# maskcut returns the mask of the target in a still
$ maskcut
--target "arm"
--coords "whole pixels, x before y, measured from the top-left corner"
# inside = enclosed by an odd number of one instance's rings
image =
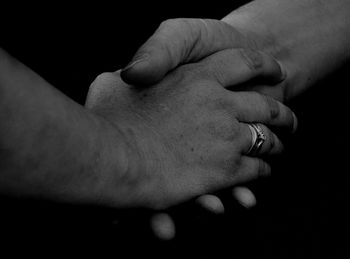
[[[0,49],[0,119],[1,123],[0,132],[0,193],[28,197],[38,197],[60,201],[96,203],[101,195],[101,184],[106,176],[101,173],[107,170],[100,170],[107,167],[103,152],[106,148],[106,139],[101,133],[106,131],[106,127],[101,120],[58,91],[32,71]],[[123,169],[119,162],[120,168],[114,168],[116,174],[121,174]],[[115,159],[122,161],[122,152],[117,155]]]
[[[177,19],[164,22],[150,39],[139,49],[134,58],[122,73],[123,80],[139,86],[160,81],[164,75],[181,64],[198,62],[200,66],[207,66],[210,72],[218,74],[222,72],[222,63],[215,53],[230,48],[249,48],[257,50],[256,55],[250,56],[245,56],[253,72],[262,65],[260,51],[270,54],[278,60],[285,74],[285,80],[279,84],[274,84],[270,82],[269,86],[259,84],[247,89],[257,90],[280,100],[288,100],[298,95],[348,61],[350,52],[349,36],[350,26],[350,20],[348,15],[350,8],[350,1],[342,0],[338,1],[306,0],[295,1],[283,0],[262,0],[254,1],[227,15],[222,21],[195,19]],[[212,55],[212,62],[203,64],[202,59]]]
[[[161,79],[166,73],[179,65],[186,63],[201,63],[202,59],[229,48],[244,48],[271,55],[279,62],[286,76],[284,81],[273,88],[259,87],[254,89],[282,100],[288,100],[298,95],[348,61],[350,53],[350,19],[348,15],[350,8],[350,2],[346,0],[334,1],[308,0],[295,1],[281,0],[262,0],[252,2],[231,13],[221,21],[215,20],[191,19],[175,19],[164,22],[150,39],[139,49],[134,58],[137,62],[133,62],[123,71],[122,76],[125,81],[139,85],[149,82],[153,83]],[[249,56],[247,61],[251,64],[253,69],[259,68],[261,61],[259,55]],[[221,67],[217,66],[221,61],[217,58],[215,62],[206,65],[220,73]],[[137,60],[142,56],[144,60]]]
[[[286,127],[290,131],[295,130],[296,120],[292,112],[282,104],[254,93],[230,93],[221,84],[232,79],[230,71],[220,80],[214,77],[203,78],[207,71],[190,66],[176,70],[153,88],[141,91],[123,83],[118,73],[106,73],[98,77],[91,87],[86,110],[64,96],[37,75],[2,51],[0,61],[0,118],[2,123],[0,129],[0,190],[1,194],[50,199],[60,201],[92,203],[117,207],[140,207],[165,208],[209,191],[223,188],[270,172],[269,165],[260,158],[250,157],[251,131],[246,123],[261,122],[267,138],[259,151],[260,155],[280,153],[284,146],[268,126]],[[224,56],[237,55],[235,50]]]
[[[287,91],[288,98],[292,98],[301,93],[315,83],[331,73],[349,60],[350,54],[350,18],[349,14],[350,8],[350,1],[346,0],[331,1],[323,0],[304,0],[298,1],[278,0],[261,0],[252,2],[234,11],[222,20],[240,31],[246,33],[250,37],[264,40],[254,41],[259,49],[272,55],[283,64],[288,74]]]

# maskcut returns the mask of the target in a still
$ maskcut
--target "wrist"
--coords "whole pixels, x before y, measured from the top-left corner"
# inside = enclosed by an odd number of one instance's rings
[[[224,18],[223,21],[229,24],[247,35],[253,43],[254,47],[275,57],[283,66],[287,73],[286,83],[287,99],[294,97],[336,69],[349,59],[350,47],[350,40],[348,36],[350,32],[350,21],[347,14],[350,7],[350,2],[345,0],[335,1],[291,1],[283,0],[279,1],[271,0],[261,0],[259,1],[254,1],[233,12]]]
[[[148,167],[147,163],[153,163],[152,159],[146,159],[148,151],[144,148],[152,145],[149,143],[145,144],[145,141],[136,126],[133,130],[128,126],[124,127],[110,122],[101,118],[103,130],[103,138],[99,156],[101,157],[98,167],[100,172],[101,179],[99,187],[99,195],[95,195],[100,198],[99,203],[104,206],[117,208],[144,207],[150,207],[149,198],[151,196],[154,177],[155,173],[149,174],[147,169]]]
[[[123,207],[128,205],[128,199],[131,195],[130,185],[124,183],[130,178],[129,172],[130,158],[129,146],[121,129],[119,129],[117,125],[113,125],[103,118],[98,116],[99,124],[99,129],[97,133],[101,138],[98,145],[95,149],[97,155],[94,163],[91,165],[96,172],[98,180],[97,187],[96,185],[97,192],[92,195],[91,198],[93,202],[104,206],[115,207]]]

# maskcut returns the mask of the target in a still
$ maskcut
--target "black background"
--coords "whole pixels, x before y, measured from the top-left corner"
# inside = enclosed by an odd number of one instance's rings
[[[131,258],[138,255],[153,258],[185,257],[204,258],[347,258],[349,246],[349,214],[347,210],[350,197],[347,189],[350,184],[348,155],[349,139],[347,121],[348,117],[347,89],[350,82],[346,74],[349,69],[345,68],[290,103],[299,118],[299,130],[287,143],[286,153],[273,163],[273,177],[248,184],[257,196],[258,204],[254,209],[247,211],[234,202],[228,189],[217,193],[225,202],[226,214],[222,216],[211,215],[197,208],[190,202],[171,209],[177,224],[177,236],[174,241],[166,242],[157,240],[152,234],[148,226],[148,218],[151,212],[142,210],[124,211],[103,208],[81,207],[38,201],[18,200],[2,197],[0,201],[0,253],[35,255],[44,257],[78,255],[92,255],[96,257]],[[0,46],[45,78],[49,82],[76,101],[83,104],[89,85],[98,74],[105,71],[113,71],[125,66],[136,50],[153,32],[161,21],[169,18],[182,17],[221,18],[245,1],[199,2],[184,2],[165,1],[161,3],[113,2],[96,1],[92,3],[71,4],[62,2],[41,4],[25,4],[18,2],[1,8]]]

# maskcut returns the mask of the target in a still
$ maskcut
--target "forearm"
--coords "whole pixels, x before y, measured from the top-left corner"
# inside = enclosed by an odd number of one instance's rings
[[[325,0],[301,0],[297,1],[283,0],[261,0],[254,1],[229,14],[223,20],[233,26],[250,35],[258,48],[268,52],[277,58],[283,65],[287,72],[287,98],[291,98],[299,94],[315,83],[336,69],[349,59],[350,51],[350,18],[349,14],[350,8],[350,1],[346,0],[329,1]],[[254,34],[263,41],[254,41]]]
[[[13,59],[0,49],[0,188],[1,194],[46,198],[56,200],[76,202],[92,202],[99,197],[101,183],[104,179],[100,169],[104,162],[102,156],[103,138],[98,137],[103,126],[99,120],[82,107],[65,96],[23,65]]]

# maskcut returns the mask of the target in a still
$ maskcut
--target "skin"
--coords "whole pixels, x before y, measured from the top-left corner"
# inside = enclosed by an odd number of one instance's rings
[[[143,87],[156,82],[174,68],[182,64],[197,62],[201,63],[202,59],[224,49],[230,48],[243,47],[260,51],[270,54],[278,60],[286,77],[284,81],[274,87],[269,87],[263,84],[245,84],[245,88],[267,94],[281,101],[287,101],[297,96],[316,83],[340,67],[349,60],[350,50],[349,24],[348,11],[350,7],[350,2],[345,0],[335,1],[326,1],[316,0],[310,1],[263,0],[259,1],[253,1],[226,16],[222,21],[195,19],[178,19],[165,21],[148,41],[139,49],[130,65],[122,72],[122,76],[125,81]],[[246,205],[256,203],[253,194],[245,189],[236,189],[233,193],[236,198]],[[218,70],[222,68],[220,59],[217,55],[213,61],[205,66],[217,68],[208,69],[208,71]],[[215,203],[207,208],[215,207],[224,208],[217,198]],[[203,205],[208,204],[208,199],[204,196],[199,199]],[[164,226],[174,225],[167,222]],[[157,229],[162,229],[159,225]]]
[[[200,65],[183,67],[180,71],[191,71],[194,67],[197,72],[197,77],[202,79],[210,75],[214,82],[221,84],[221,87],[229,87],[236,84],[254,79],[263,80],[271,86],[284,79],[284,75],[280,68],[279,64],[272,58],[264,54],[251,51],[246,52],[239,49],[231,49],[233,50],[219,52],[211,57],[202,61]],[[119,84],[114,73],[102,74],[91,86],[86,103],[86,107],[93,110],[98,109],[108,109],[108,100],[114,95],[116,86]],[[157,237],[168,240],[174,237],[175,233],[175,225],[170,216],[163,214],[158,215],[156,214],[151,219],[150,223]],[[224,208],[219,199],[212,195],[204,195],[197,200],[199,205],[214,213],[224,213]],[[233,193],[237,200],[246,207],[255,205],[255,197],[250,191],[242,187],[236,187]],[[282,150],[277,138],[270,135],[267,142],[263,147],[269,147],[269,139],[275,139],[274,143],[281,148],[268,151],[264,148],[261,151],[260,155],[267,154],[271,155],[280,153]],[[221,62],[212,67],[213,60],[220,58]],[[249,104],[250,109],[255,106],[259,105],[259,101]],[[298,122],[294,117],[294,131]],[[252,178],[244,177],[243,182]],[[264,129],[264,133],[268,134],[269,130]],[[232,93],[230,90],[225,93]],[[234,69],[224,69],[226,68],[236,68]],[[252,65],[255,61],[256,65]],[[173,179],[174,183],[177,180]]]
[[[226,87],[231,90],[239,90],[244,86],[244,90],[256,90],[280,100],[285,100],[284,83],[286,72],[276,60],[267,58],[266,53],[259,51],[253,51],[254,42],[241,32],[221,21],[197,19],[176,19],[163,22],[154,34],[137,52],[128,66],[121,73],[123,80],[141,88],[145,88],[159,80],[176,66],[193,62],[202,67],[214,77],[226,73],[231,75],[231,80],[226,82]],[[175,236],[175,225],[170,216],[162,217],[155,215],[150,222],[156,236],[162,239],[169,239]],[[224,207],[220,200],[213,195],[205,195],[197,199],[199,205],[214,213],[224,213]],[[243,187],[233,188],[233,195],[237,201],[247,208],[255,205],[256,199],[251,191]],[[244,46],[251,50],[241,56],[227,55],[224,50]]]
[[[65,96],[28,68],[0,49],[0,118],[2,122],[0,129],[0,173],[0,192],[5,195],[12,195],[37,198],[41,197],[54,200],[77,203],[84,202],[98,203],[101,196],[100,184],[105,182],[102,168],[106,163],[103,152],[107,150],[108,137],[97,134],[101,132],[107,132],[109,127],[105,122]],[[123,156],[120,148],[117,158],[119,162],[115,170],[119,175],[123,170]],[[114,138],[121,139],[116,133]],[[120,140],[120,147],[124,143]]]
[[[129,83],[141,88],[147,87],[157,82],[173,69],[181,65],[189,63],[194,63],[204,67],[212,74],[219,74],[228,69],[228,65],[232,65],[233,61],[226,62],[226,59],[220,53],[225,50],[242,48],[250,50],[244,57],[247,64],[246,68],[249,70],[250,74],[259,74],[259,78],[252,84],[245,85],[244,90],[253,90],[254,88],[259,91],[281,101],[288,99],[287,93],[284,86],[286,83],[285,79],[287,72],[283,64],[277,59],[273,62],[278,62],[280,71],[270,70],[265,73],[260,73],[264,63],[264,57],[268,54],[256,46],[260,42],[266,41],[263,37],[255,37],[255,35],[248,35],[223,21],[208,19],[171,19],[162,23],[156,31],[139,49],[128,66],[122,70],[121,76],[125,82]],[[240,67],[233,67],[230,71],[239,79],[242,72]],[[240,90],[235,82],[231,82],[228,86],[232,90]],[[241,80],[241,83],[248,83],[249,80]],[[235,60],[237,57],[231,55],[231,59]]]
[[[251,144],[250,130],[244,122],[259,121],[269,137],[260,154],[279,153],[283,148],[278,138],[269,130],[267,126],[279,126],[291,131],[295,128],[295,117],[287,107],[262,95],[251,93],[234,93],[226,89],[222,83],[231,80],[230,76],[220,78],[212,77],[201,67],[188,65],[176,70],[152,88],[141,90],[126,84],[121,80],[119,72],[103,74],[96,79],[91,88],[86,109],[62,94],[28,68],[1,50],[0,77],[0,115],[2,123],[0,138],[1,158],[0,190],[2,194],[48,199],[65,202],[97,204],[119,208],[132,207],[166,208],[205,193],[229,186],[238,182],[269,174],[270,168],[262,159],[250,157],[245,155]],[[230,50],[234,56],[244,52]]]
[[[296,123],[294,115],[288,108],[273,100],[255,93],[234,93],[225,89],[215,77],[206,77],[206,71],[197,66],[186,65],[176,70],[162,81],[151,88],[141,90],[127,85],[121,80],[119,72],[103,74],[97,78],[90,88],[86,105],[90,110],[112,122],[118,123],[127,140],[138,148],[130,150],[132,159],[128,170],[133,179],[126,178],[134,192],[134,196],[129,196],[134,204],[147,205],[157,209],[167,207],[203,193],[227,187],[233,184],[250,179],[269,173],[270,169],[268,165],[259,158],[244,156],[250,146],[251,134],[245,122],[260,121],[268,125],[284,127],[286,130],[293,131]],[[267,127],[263,126],[269,140],[261,150],[261,154],[269,154],[280,153],[283,147],[277,136],[270,131]],[[276,113],[270,110],[275,109]]]
[[[97,133],[106,132],[108,136],[113,135],[116,139],[121,137],[110,124],[98,117],[87,115],[74,104],[53,91],[42,89],[48,87],[30,88],[35,97],[30,99],[34,100],[34,106],[29,105],[22,109],[18,109],[16,105],[11,105],[13,97],[17,98],[16,104],[27,103],[19,93],[25,93],[23,89],[15,87],[16,91],[11,90],[6,84],[12,80],[6,80],[6,76],[12,73],[3,73],[1,83],[1,110],[18,111],[25,120],[26,130],[24,134],[15,130],[14,124],[4,124],[9,126],[0,133],[6,137],[1,140],[3,157],[7,157],[2,162],[3,179],[13,179],[3,181],[2,192],[7,193],[20,193],[25,195],[46,196],[56,198],[61,197],[65,200],[80,200],[91,201],[92,197],[91,193],[100,195],[100,188],[95,185],[96,181],[79,181],[75,179],[88,179],[86,167],[97,168],[104,172],[109,163],[105,161],[96,162],[101,155],[91,147],[104,146],[109,142],[107,137],[104,141],[99,137],[93,137]],[[264,0],[255,1],[225,18],[225,22],[231,25],[254,45],[249,46],[272,55],[281,63],[287,75],[281,87],[273,89],[272,94],[282,100],[291,98],[333,71],[348,59],[349,52],[347,49],[349,45],[347,12],[349,5],[349,1],[287,1]],[[65,148],[56,150],[59,157],[44,156],[45,166],[31,166],[34,177],[48,172],[66,175],[64,184],[59,185],[54,181],[38,184],[37,179],[42,179],[42,176],[24,179],[18,172],[30,163],[36,162],[37,158],[52,151],[51,145]],[[41,152],[31,154],[32,158],[20,166],[16,162],[29,155],[32,143],[27,139],[38,140],[37,132],[50,132],[43,143],[38,142]],[[54,130],[47,130],[39,131],[37,125],[45,125],[47,118],[52,118],[51,114],[64,114],[66,107],[70,108],[66,110],[75,110],[77,115],[63,116],[50,124],[55,125]],[[59,161],[65,164],[73,157],[78,161],[82,161],[69,168],[62,168],[61,173],[51,166],[53,161]],[[79,136],[87,134],[72,122],[77,122],[78,125],[85,125],[84,129],[89,132],[86,137],[76,138],[72,142],[68,141],[71,132],[79,132]],[[35,120],[31,120],[33,113],[25,112],[31,107],[38,107],[39,111],[47,111],[45,115],[41,114],[34,116]],[[37,96],[45,96],[49,100],[58,100],[55,108],[48,102],[43,104]],[[122,173],[127,163],[122,158],[118,168]],[[51,133],[55,133],[58,127],[63,137],[52,138]],[[37,79],[32,79],[14,83],[29,85]],[[79,177],[72,177],[66,172],[79,171]],[[21,140],[22,145],[15,144],[19,136],[29,136]],[[6,122],[9,116],[2,112],[1,119]],[[23,150],[20,157],[16,157],[18,149]],[[103,177],[97,179],[104,179],[108,173],[103,173]],[[54,140],[57,145],[47,144]],[[4,68],[2,61],[2,71],[10,72]],[[92,188],[97,192],[86,192]],[[39,79],[38,85],[45,86]],[[121,147],[117,153],[123,154]],[[16,78],[23,78],[16,73]],[[85,147],[80,150],[76,146]],[[123,146],[122,141],[117,144]],[[19,118],[17,115],[11,118]]]
[[[346,0],[335,1],[317,0],[311,0],[291,1],[264,0],[260,1],[253,1],[232,12],[221,20],[199,19],[173,19],[165,21],[146,43],[138,50],[130,64],[123,72],[122,76],[125,81],[140,86],[155,83],[172,69],[182,64],[198,62],[215,53],[230,48],[244,48],[262,52],[272,56],[278,61],[282,68],[286,77],[284,81],[274,88],[253,87],[252,89],[268,94],[282,101],[287,101],[299,95],[336,70],[349,60],[350,52],[350,31],[348,11],[350,7],[350,2]]]

